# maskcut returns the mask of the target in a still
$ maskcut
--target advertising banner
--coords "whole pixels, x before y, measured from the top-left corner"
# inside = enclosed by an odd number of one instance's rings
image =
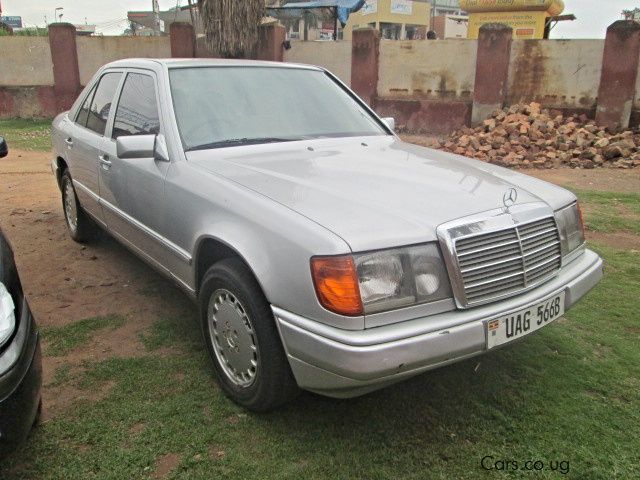
[[[413,15],[413,1],[409,0],[392,0],[390,9],[392,14]]]
[[[19,16],[3,16],[1,17],[0,18],[0,22],[4,23],[13,29],[18,29],[23,28],[22,18]]]
[[[508,25],[513,28],[513,35],[514,39],[542,39],[544,36],[545,25],[547,14],[541,11],[523,11],[521,12],[507,12],[475,13],[470,15],[468,35],[468,39],[477,39],[479,34],[479,30],[482,25],[489,23],[500,23]]]
[[[508,11],[512,12],[519,11],[541,11],[546,12],[550,15],[560,15],[564,9],[564,4],[563,0],[460,0],[460,8],[470,13],[481,12],[491,12]]]
[[[361,14],[364,15],[374,14],[377,13],[378,9],[378,1],[376,0],[367,0],[361,10]]]

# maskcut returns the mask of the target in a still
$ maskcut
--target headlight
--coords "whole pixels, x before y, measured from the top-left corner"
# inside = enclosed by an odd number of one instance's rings
[[[555,216],[560,235],[562,256],[564,257],[585,243],[584,229],[581,210],[579,205],[575,203],[556,212]]]
[[[311,259],[311,271],[318,299],[325,308],[336,313],[349,316],[358,316],[364,314],[371,314],[449,298],[452,296],[449,280],[437,244],[425,244],[421,245],[357,254],[326,257],[315,257]]]
[[[417,304],[436,301],[451,297],[451,290],[447,274],[438,248],[436,244],[421,245],[354,255],[362,303],[365,315],[409,306]]]
[[[13,300],[3,283],[0,282],[0,347],[10,338],[14,331],[15,327],[15,309]]]

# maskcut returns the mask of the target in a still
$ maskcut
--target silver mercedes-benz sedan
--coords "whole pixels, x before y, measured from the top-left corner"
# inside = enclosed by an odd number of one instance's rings
[[[439,366],[483,353],[532,333],[557,319],[602,279],[603,262],[596,253],[586,249],[580,208],[573,193],[525,175],[451,154],[403,143],[393,132],[393,119],[382,119],[331,73],[313,66],[248,61],[131,59],[107,64],[93,78],[71,109],[55,118],[53,170],[60,186],[68,230],[75,241],[87,241],[98,225],[182,287],[199,305],[202,332],[220,385],[229,397],[247,408],[260,411],[282,404],[302,388],[338,398],[359,395]]]

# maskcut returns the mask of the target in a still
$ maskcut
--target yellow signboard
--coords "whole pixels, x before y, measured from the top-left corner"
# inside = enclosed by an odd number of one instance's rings
[[[564,4],[563,0],[460,0],[460,5],[461,9],[470,13],[483,12],[505,12],[528,11],[542,11],[552,16],[559,15],[564,9]]]
[[[518,12],[504,12],[474,13],[470,14],[468,34],[468,39],[477,39],[479,35],[479,30],[482,25],[489,23],[500,23],[508,25],[513,29],[513,35],[514,39],[542,39],[544,36],[545,24],[548,13],[541,11],[520,11]]]

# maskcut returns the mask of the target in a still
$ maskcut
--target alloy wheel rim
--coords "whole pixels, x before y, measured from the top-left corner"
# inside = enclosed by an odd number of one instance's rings
[[[212,294],[208,308],[208,318],[209,334],[217,361],[227,377],[234,385],[241,387],[247,387],[253,384],[257,377],[259,365],[259,353],[257,345],[257,339],[250,319],[244,307],[234,294],[225,289],[218,289]]]
[[[65,216],[68,224],[71,230],[75,232],[77,228],[77,209],[75,201],[75,193],[72,186],[71,182],[67,181],[65,185],[64,205],[65,209]]]

